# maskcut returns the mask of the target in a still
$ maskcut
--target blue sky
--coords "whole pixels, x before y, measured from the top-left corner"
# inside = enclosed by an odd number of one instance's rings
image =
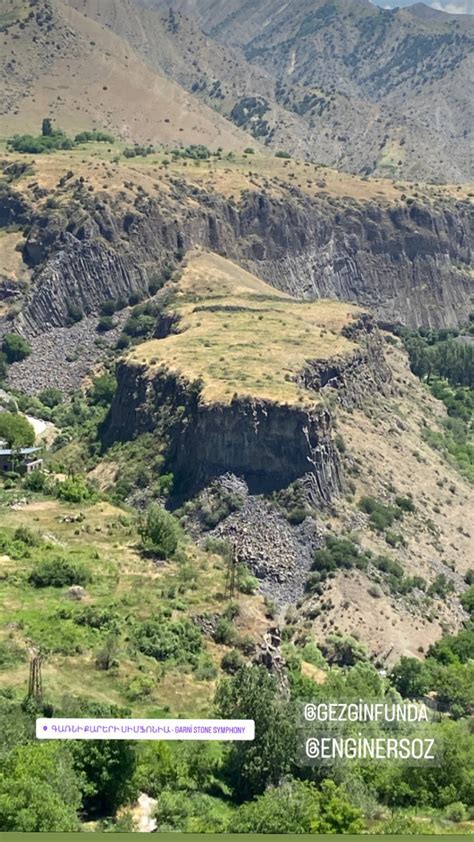
[[[443,10],[447,12],[462,14],[474,14],[474,0],[424,0],[425,4],[434,7],[432,8]],[[377,5],[387,8],[391,8],[411,5],[418,0],[371,0]]]

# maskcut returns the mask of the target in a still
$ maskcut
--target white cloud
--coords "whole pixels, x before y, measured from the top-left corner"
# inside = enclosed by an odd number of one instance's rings
[[[474,14],[474,0],[457,0],[457,2],[451,2],[451,0],[446,1],[440,0],[433,0],[430,4],[432,8],[453,14]]]

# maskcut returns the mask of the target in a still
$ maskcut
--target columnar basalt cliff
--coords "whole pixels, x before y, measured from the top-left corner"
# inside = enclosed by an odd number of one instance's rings
[[[296,378],[308,391],[307,405],[282,404],[253,397],[235,396],[230,403],[206,403],[201,399],[199,382],[191,383],[162,367],[153,372],[146,364],[140,365],[131,360],[121,361],[117,368],[118,388],[103,430],[103,445],[107,446],[118,440],[126,441],[142,433],[158,429],[167,441],[167,467],[175,475],[175,490],[186,495],[193,493],[217,477],[229,472],[243,478],[252,494],[266,493],[286,487],[297,479],[304,478],[309,500],[315,504],[328,503],[340,493],[343,483],[339,456],[331,436],[332,416],[323,398],[334,388],[338,402],[345,405],[359,405],[362,387],[365,392],[391,390],[391,371],[385,363],[380,335],[369,316],[364,315],[346,328],[358,345],[351,354],[334,360],[314,362]]]
[[[167,466],[175,474],[175,489],[184,494],[193,493],[213,479],[229,471],[245,479],[251,493],[265,493],[284,487],[298,478],[307,477],[309,493],[315,501],[328,503],[341,490],[340,458],[331,438],[331,414],[320,406],[312,409],[281,405],[252,398],[236,398],[229,405],[200,403],[198,389],[163,371],[151,380],[146,369],[121,363],[118,367],[118,390],[104,429],[104,443],[109,444],[116,440],[127,440],[142,432],[154,430],[159,426],[168,439]]]
[[[245,194],[239,204],[217,193],[174,180],[172,193],[158,199],[142,196],[134,203],[133,211],[123,206],[118,198],[100,203],[86,200],[83,207],[64,214],[56,210],[31,213],[30,227],[23,254],[33,273],[32,286],[15,325],[19,331],[32,336],[67,323],[70,301],[81,307],[85,314],[96,313],[103,302],[135,292],[146,294],[150,280],[182,251],[198,244],[232,259],[260,278],[289,293],[311,299],[329,297],[359,303],[375,312],[383,321],[414,326],[455,326],[464,322],[471,307],[473,210],[467,201],[431,203],[392,204],[331,197],[321,194],[313,198],[294,188],[283,198],[264,191]]]

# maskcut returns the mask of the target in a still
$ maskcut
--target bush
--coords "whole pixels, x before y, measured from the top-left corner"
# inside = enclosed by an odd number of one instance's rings
[[[399,507],[386,506],[373,497],[363,496],[359,502],[359,508],[369,515],[369,522],[372,527],[378,531],[383,531],[391,527],[395,520],[401,519],[402,511]]]
[[[57,483],[55,490],[56,497],[66,502],[75,503],[79,503],[93,499],[94,494],[93,490],[84,478],[79,476],[75,476],[66,479],[62,482]]]
[[[106,406],[110,405],[114,396],[117,386],[117,381],[115,375],[111,374],[105,374],[94,379],[92,385],[89,395],[90,402],[94,405]]]
[[[0,439],[4,439],[7,443],[8,447],[15,448],[29,447],[35,444],[35,434],[34,429],[25,417],[16,413],[6,412],[0,412]]]
[[[174,621],[163,616],[159,616],[141,623],[136,633],[136,641],[137,647],[142,653],[159,661],[166,661],[171,659],[179,663],[197,666],[199,654],[202,648],[202,634],[192,621],[186,618]]]
[[[116,327],[116,323],[111,315],[105,315],[100,318],[97,327],[97,332],[104,333],[110,331]]]
[[[226,645],[232,645],[235,641],[236,637],[236,633],[232,622],[222,616],[218,621],[214,633],[214,639],[216,643]]]
[[[289,159],[292,157],[291,156],[288,152],[284,151],[278,151],[275,153],[275,157],[278,158]]]
[[[150,676],[144,675],[146,676],[139,676],[134,679],[128,684],[126,692],[127,698],[131,701],[136,701],[148,697],[154,688],[156,681]]]
[[[26,474],[23,484],[25,489],[35,492],[39,492],[44,490],[46,485],[46,475],[43,471],[39,470],[35,470]]]
[[[61,587],[75,585],[85,586],[89,583],[91,578],[90,573],[84,565],[80,563],[59,557],[54,558],[41,561],[31,572],[28,578],[29,583],[35,587],[39,588],[46,587]]]
[[[457,823],[467,821],[469,817],[468,811],[466,805],[462,802],[458,801],[450,804],[446,807],[445,811],[445,815],[448,820]]]
[[[329,537],[326,542],[326,548],[315,551],[312,570],[320,572],[322,577],[326,577],[329,572],[339,569],[350,569],[354,567],[361,569],[366,569],[370,558],[369,554],[363,552],[351,539],[343,538]]]
[[[174,517],[162,507],[156,504],[152,504],[149,508],[146,517],[145,522],[141,529],[142,546],[147,551],[154,553],[160,558],[170,558],[175,552],[178,545],[178,525]]]
[[[252,595],[258,590],[258,581],[244,565],[239,565],[237,572],[238,589],[242,594]]]
[[[221,661],[221,666],[224,671],[231,675],[236,673],[245,663],[243,657],[235,648],[224,655]]]
[[[398,508],[405,512],[413,513],[416,509],[416,508],[411,497],[406,497],[398,496],[394,499]]]
[[[74,139],[75,143],[96,142],[101,142],[113,144],[116,141],[113,135],[109,133],[97,130],[91,131],[84,131],[80,133],[76,134]]]
[[[18,334],[11,333],[4,335],[2,343],[2,350],[5,355],[7,362],[10,363],[23,360],[31,354],[31,348],[26,340]]]
[[[62,391],[54,387],[43,390],[39,395],[39,399],[41,403],[48,407],[52,409],[62,403],[64,398]]]
[[[472,586],[461,596],[461,603],[465,611],[474,619],[474,585],[470,585]]]
[[[80,305],[72,302],[69,302],[67,306],[68,320],[69,323],[72,324],[76,323],[82,320],[84,316],[84,311]]]

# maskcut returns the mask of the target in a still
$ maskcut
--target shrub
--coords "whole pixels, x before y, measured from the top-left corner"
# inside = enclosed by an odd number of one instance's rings
[[[216,643],[226,645],[231,645],[235,642],[236,634],[233,624],[229,620],[222,616],[218,621],[214,633],[214,639]]]
[[[68,320],[70,324],[76,323],[82,320],[84,316],[84,311],[80,305],[72,302],[69,302],[67,306]]]
[[[18,526],[14,533],[14,541],[20,541],[27,546],[32,547],[37,546],[41,544],[41,540],[38,534],[36,533],[27,526]]]
[[[195,671],[195,678],[200,681],[211,681],[215,679],[218,673],[218,671],[212,659],[207,655],[202,654]]]
[[[27,474],[26,474],[23,485],[28,490],[35,492],[39,492],[45,490],[46,480],[46,475],[43,471],[39,470],[34,470]]]
[[[448,820],[457,823],[466,821],[469,817],[468,811],[466,805],[462,802],[458,801],[450,804],[446,807],[445,811],[445,815]]]
[[[129,683],[126,692],[127,698],[131,701],[136,701],[145,698],[150,695],[155,685],[155,680],[150,676],[144,675],[146,676],[138,676]]]
[[[7,362],[10,363],[23,360],[31,354],[31,348],[26,340],[18,334],[11,333],[4,335],[2,343],[2,350],[5,355]]]
[[[10,448],[31,447],[35,441],[35,434],[34,429],[25,417],[16,413],[6,412],[0,412],[0,439],[4,439]]]
[[[52,387],[44,390],[39,394],[39,399],[41,403],[48,407],[52,409],[62,403],[64,398],[62,391],[56,388]]]
[[[287,516],[289,523],[293,525],[297,525],[302,523],[310,513],[309,509],[305,507],[297,507],[290,510]]]
[[[292,157],[291,156],[288,152],[284,151],[278,151],[275,153],[275,157],[278,158],[289,159]]]
[[[450,593],[454,590],[454,585],[452,581],[447,579],[446,574],[438,574],[435,579],[431,584],[428,589],[428,595],[432,596],[436,596],[440,598],[444,598]]]
[[[116,323],[111,315],[105,315],[100,318],[97,327],[97,332],[104,333],[110,331],[116,327]]]
[[[94,495],[93,490],[84,478],[79,476],[74,476],[56,484],[55,492],[57,498],[72,503],[79,503],[92,499]]]
[[[372,527],[378,531],[383,531],[392,526],[393,522],[402,516],[402,510],[397,507],[387,506],[372,497],[364,496],[359,502],[359,508],[369,515],[369,521]]]
[[[156,504],[152,504],[147,511],[145,522],[141,529],[142,545],[144,549],[157,555],[161,558],[167,558],[172,556],[176,551],[178,544],[178,526],[175,518],[162,507]]]
[[[396,504],[402,511],[412,513],[416,510],[416,508],[411,497],[407,497],[397,496],[395,499]]]
[[[241,593],[249,595],[254,594],[258,588],[258,581],[244,565],[239,565],[237,572],[238,589]]]
[[[92,131],[84,131],[77,134],[74,139],[75,143],[96,142],[101,142],[113,144],[116,141],[113,135],[109,133],[97,130]]]
[[[44,587],[61,587],[75,585],[85,586],[89,583],[91,578],[90,573],[84,565],[80,563],[59,557],[40,561],[31,572],[28,578],[29,583],[35,587],[39,588]]]
[[[461,603],[465,611],[471,615],[474,619],[474,585],[470,585],[472,586],[461,596]]]
[[[241,654],[235,649],[233,649],[224,655],[221,661],[221,666],[224,671],[231,675],[236,673],[244,664],[244,660]]]
[[[104,374],[94,379],[92,385],[89,395],[90,402],[94,405],[109,406],[114,396],[117,386],[117,381],[115,375],[111,374]]]
[[[141,624],[136,633],[136,641],[137,647],[142,653],[159,661],[174,660],[179,663],[188,663],[195,667],[198,662],[198,655],[202,648],[202,634],[192,621],[186,618],[174,621],[167,618],[162,615],[146,621]]]
[[[361,569],[366,569],[370,557],[369,553],[364,553],[351,539],[343,538],[329,537],[326,542],[326,548],[315,551],[312,571],[319,571],[323,577],[332,571],[339,569],[350,569],[354,567]]]

